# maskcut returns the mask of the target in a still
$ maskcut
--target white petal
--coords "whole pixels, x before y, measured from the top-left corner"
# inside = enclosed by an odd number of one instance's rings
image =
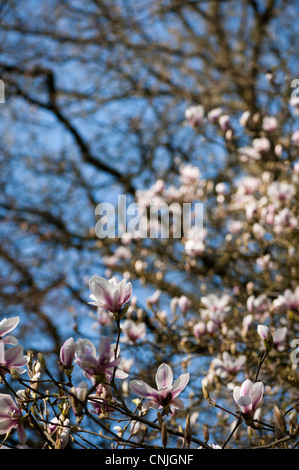
[[[173,382],[173,373],[171,367],[165,363],[162,363],[157,370],[155,378],[158,390],[171,386]]]

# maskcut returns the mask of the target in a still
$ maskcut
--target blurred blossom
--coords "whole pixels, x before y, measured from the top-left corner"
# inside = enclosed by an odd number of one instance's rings
[[[244,127],[246,126],[249,120],[251,115],[249,111],[244,111],[239,120],[240,124]]]
[[[228,305],[230,301],[230,297],[225,293],[222,297],[218,297],[214,294],[210,294],[207,296],[201,298],[201,302],[205,308],[200,309],[201,316],[203,320],[208,322],[207,327],[209,332],[214,332],[216,328],[220,326],[224,319],[226,313],[230,310],[230,306]]]
[[[200,179],[201,173],[198,167],[190,164],[186,164],[188,165],[182,165],[180,168],[180,178],[182,183],[186,185],[189,185],[194,183]]]
[[[204,121],[204,117],[205,111],[203,106],[201,105],[195,105],[197,106],[192,106],[185,110],[185,118],[187,123],[191,126],[195,128],[201,125]]]
[[[206,324],[202,321],[201,321],[197,323],[193,326],[193,333],[195,337],[195,338],[199,338],[206,333]]]
[[[292,141],[295,145],[299,145],[299,130],[297,130],[292,134],[291,139]]]
[[[208,114],[208,120],[212,123],[216,123],[221,115],[223,111],[222,108],[218,107],[211,110]]]
[[[274,131],[277,129],[278,125],[277,119],[275,117],[271,116],[267,116],[263,118],[262,126],[263,130],[270,132]]]
[[[270,150],[271,146],[269,139],[265,137],[259,137],[261,138],[257,138],[253,139],[252,144],[253,148],[257,150],[258,152],[262,153],[267,152]]]
[[[299,114],[299,97],[295,96],[292,96],[289,102],[289,103],[294,109],[294,114],[297,115]]]
[[[135,344],[138,340],[143,338],[146,334],[146,326],[144,322],[136,323],[131,320],[125,320],[121,327],[122,331],[123,334],[124,332],[124,337],[122,337],[121,341],[123,342],[127,342],[131,344]]]
[[[246,361],[246,356],[242,355],[235,359],[226,351],[222,353],[222,358],[217,358],[213,359],[211,364],[215,369],[217,374],[224,378],[230,375],[234,376],[241,371]]]
[[[231,128],[231,124],[230,117],[228,114],[224,114],[220,116],[218,121],[219,123],[219,125],[222,131],[226,131]]]
[[[151,296],[147,298],[147,304],[150,305],[156,305],[158,302],[161,294],[161,290],[157,289]]]
[[[273,306],[276,310],[277,308],[286,310],[288,309],[293,310],[297,310],[299,306],[299,286],[294,290],[296,291],[289,290],[291,289],[286,289],[283,294],[278,296],[278,298],[273,301]]]
[[[273,333],[273,343],[275,348],[279,351],[283,351],[285,348],[286,344],[286,340],[288,331],[287,327],[283,327],[276,329]]]
[[[191,304],[190,300],[184,295],[178,299],[178,305],[181,311],[181,312],[185,314],[189,308],[190,308]]]

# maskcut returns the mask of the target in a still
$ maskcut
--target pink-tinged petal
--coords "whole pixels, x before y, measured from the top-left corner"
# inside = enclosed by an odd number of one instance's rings
[[[94,356],[90,355],[84,355],[86,356],[82,357],[80,364],[80,367],[84,370],[91,371],[89,370],[95,369],[97,368],[98,362],[96,358]]]
[[[8,368],[15,367],[13,368],[24,367],[28,362],[28,357],[24,356],[23,351],[23,346],[19,345],[11,348],[6,351],[5,354],[6,365]]]
[[[18,339],[12,335],[8,335],[3,338],[3,342],[6,344],[14,345],[18,345]]]
[[[5,434],[9,431],[14,427],[15,427],[16,423],[11,420],[11,418],[7,417],[5,419],[3,418],[0,419],[0,434]]]
[[[159,401],[159,395],[157,391],[155,390],[150,386],[144,382],[140,380],[133,380],[129,382],[129,386],[132,392],[139,396],[143,398],[147,398],[152,399],[156,401]]]
[[[0,414],[3,415],[3,413],[7,413],[7,411],[10,411],[11,412],[15,410],[15,411],[19,411],[19,409],[15,403],[13,399],[10,395],[0,393]]]
[[[19,441],[20,443],[24,445],[26,442],[26,433],[23,425],[22,423],[18,425],[17,430]]]
[[[251,397],[253,409],[254,410],[261,404],[263,396],[264,386],[262,382],[258,382],[254,384],[251,391]]]
[[[237,405],[240,397],[240,386],[235,386],[233,390],[233,396],[234,400],[236,403]]]
[[[111,348],[109,339],[107,337],[103,336],[104,337],[101,337],[99,345],[99,358],[104,358],[109,359],[110,357],[110,350]]]
[[[183,401],[179,398],[175,398],[171,400],[171,404],[170,406],[176,409],[184,409],[184,405]]]
[[[175,398],[182,392],[188,383],[189,381],[190,375],[189,373],[185,373],[178,377],[174,383],[172,388],[171,391],[172,397]]]
[[[5,346],[3,341],[1,339],[0,342],[0,365],[6,366],[4,365],[6,365],[5,354]]]
[[[129,375],[129,374],[125,372],[121,369],[117,368],[115,374],[115,378],[124,379],[128,377]]]
[[[88,339],[81,339],[81,338],[76,341],[77,346],[75,354],[76,360],[80,362],[84,355],[91,355],[95,357],[96,357],[96,348],[94,344]]]
[[[251,414],[252,410],[252,402],[250,397],[248,396],[241,396],[238,401],[238,405],[241,409],[241,411],[245,414]]]
[[[0,337],[1,337],[14,329],[18,325],[19,321],[19,317],[11,317],[13,318],[6,319],[6,318],[1,321],[0,324]]]
[[[145,411],[150,408],[154,406],[155,405],[157,404],[155,403],[151,400],[150,400],[148,401],[147,401],[143,403],[142,404],[142,410]]]
[[[241,396],[248,396],[250,395],[253,384],[249,379],[246,379],[242,384],[241,386],[240,393]]]
[[[171,367],[165,363],[162,363],[159,367],[156,373],[155,379],[158,390],[160,390],[166,387],[168,387],[172,386],[173,380],[173,373]]]

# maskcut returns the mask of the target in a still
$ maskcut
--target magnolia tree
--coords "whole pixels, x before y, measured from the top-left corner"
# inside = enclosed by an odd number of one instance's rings
[[[179,178],[170,182],[160,178],[149,188],[135,191],[133,208],[126,206],[127,224],[123,227],[116,223],[119,207],[100,220],[97,233],[98,247],[104,250],[105,276],[94,274],[83,288],[90,297],[89,308],[98,338],[83,336],[75,328],[73,336],[64,338],[54,363],[40,352],[24,350],[21,339],[9,334],[19,325],[20,317],[4,318],[0,324],[0,371],[1,375],[0,418],[1,447],[75,448],[218,449],[297,448],[299,440],[298,407],[299,313],[298,233],[299,131],[296,124],[299,100],[287,97],[280,115],[264,115],[243,110],[233,115],[221,108],[207,110],[199,102],[187,107],[182,125],[230,153],[231,169],[207,177],[201,173],[200,166],[177,159]]]

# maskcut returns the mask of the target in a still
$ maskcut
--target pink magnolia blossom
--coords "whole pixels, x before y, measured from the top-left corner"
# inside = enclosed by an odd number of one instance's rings
[[[219,376],[225,378],[229,375],[233,376],[242,370],[246,360],[246,356],[242,355],[235,359],[226,351],[222,353],[222,358],[217,358],[213,359],[212,364],[216,371],[217,375],[221,375]]]
[[[293,291],[290,289],[286,289],[283,294],[284,295],[279,295],[278,298],[273,301],[273,307],[276,309],[280,308],[286,310],[288,309],[293,310],[297,310],[299,306],[299,286]]]
[[[115,406],[119,404],[119,403],[112,395],[111,387],[100,384],[97,388],[96,394],[89,395],[88,401],[94,409],[90,411],[100,417],[107,415],[107,413],[115,412]]]
[[[210,294],[200,299],[205,308],[201,309],[201,316],[203,320],[209,322],[209,328],[210,332],[215,331],[219,327],[224,320],[226,312],[230,311],[230,306],[228,305],[230,301],[230,297],[225,293],[222,297],[218,297],[214,294]]]
[[[85,377],[97,382],[109,382],[112,378],[114,371],[116,367],[115,378],[125,378],[129,375],[117,367],[120,361],[119,354],[119,347],[115,355],[115,344],[110,345],[109,339],[106,337],[101,337],[99,345],[99,354],[97,354],[96,348],[90,340],[86,339],[79,339],[77,342],[77,347],[75,355],[75,361],[84,372]]]
[[[113,313],[120,312],[127,303],[132,297],[132,286],[130,282],[127,284],[125,279],[118,283],[116,279],[112,278],[108,280],[102,277],[97,276],[93,276],[90,280],[89,287],[92,293],[89,297],[94,301],[89,303],[98,307],[101,307]]]
[[[14,429],[18,430],[17,431],[19,440],[22,445],[26,442],[26,436],[22,421],[22,410],[20,406],[16,404],[11,396],[7,394],[0,394],[0,434],[5,434],[9,432]]]
[[[275,131],[278,127],[278,122],[276,118],[272,116],[266,116],[263,118],[262,127],[265,131],[270,131],[268,132]]]
[[[254,383],[247,379],[239,386],[235,386],[233,390],[233,396],[234,400],[238,406],[241,410],[242,414],[245,415],[245,419],[252,419],[257,408],[262,404],[263,396],[264,386],[262,382],[258,382]]]
[[[174,414],[176,409],[183,409],[184,405],[181,399],[177,398],[178,396],[184,389],[188,383],[190,374],[186,373],[179,376],[173,384],[173,375],[172,368],[164,362],[159,367],[156,373],[155,379],[157,387],[157,391],[142,380],[132,380],[129,384],[131,391],[140,397],[149,399],[143,405],[143,409],[147,409],[152,408],[156,410],[163,409],[163,412],[168,413],[170,408],[171,413]]]
[[[19,317],[17,316],[18,317],[14,317],[8,318],[10,319],[4,318],[0,323],[0,339],[5,343],[17,345],[18,343],[18,339],[11,335],[4,337],[8,333],[15,329],[19,322]]]
[[[195,105],[197,106],[192,106],[185,110],[185,118],[187,123],[194,128],[200,125],[204,122],[204,117],[205,111],[203,106],[201,105]]]
[[[135,344],[137,340],[142,339],[146,334],[146,327],[145,323],[141,322],[142,323],[135,323],[134,321],[130,320],[125,320],[121,328],[122,328],[122,332],[124,333],[124,337],[122,338],[122,342],[127,342],[131,344]]]
[[[5,346],[4,342],[0,339],[0,366],[1,372],[5,374],[7,372],[21,374],[26,370],[22,368],[27,365],[29,358],[23,354],[23,346],[20,345],[14,346],[7,350],[5,350]]]
[[[64,343],[60,350],[60,360],[63,366],[67,369],[71,369],[72,367],[73,362],[75,358],[75,354],[77,346],[75,342],[72,337],[67,340]]]

